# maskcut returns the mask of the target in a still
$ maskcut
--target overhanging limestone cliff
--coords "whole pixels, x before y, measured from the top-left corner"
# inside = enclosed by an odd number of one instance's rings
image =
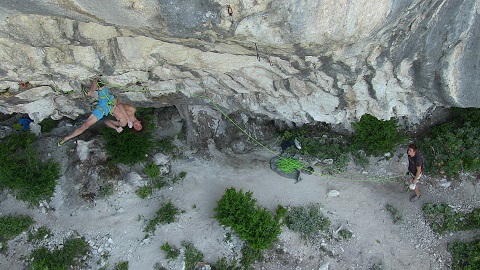
[[[100,74],[114,87],[118,96],[138,106],[205,105],[196,95],[206,95],[229,112],[247,111],[273,119],[301,123],[318,121],[347,126],[367,112],[380,118],[407,117],[410,124],[419,122],[438,106],[480,107],[480,97],[475,93],[480,83],[477,69],[479,47],[474,41],[478,34],[478,1],[326,1],[256,1],[244,0],[233,3],[204,0],[195,2],[176,0],[147,1],[135,0],[122,2],[110,1],[24,1],[20,4],[1,4],[0,47],[0,86],[1,92],[0,111],[4,113],[28,113],[36,122],[46,117],[59,118],[63,116],[74,118],[90,109],[82,97],[80,85]],[[34,87],[25,91],[17,84],[21,81],[29,81]],[[228,3],[233,7],[232,24],[225,7]]]

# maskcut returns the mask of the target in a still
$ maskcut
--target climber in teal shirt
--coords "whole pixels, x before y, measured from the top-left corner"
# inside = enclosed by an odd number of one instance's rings
[[[131,129],[133,126],[135,130],[141,130],[142,126],[139,120],[134,117],[135,107],[118,102],[116,98],[111,94],[102,82],[95,78],[89,90],[85,95],[90,96],[96,89],[98,92],[98,103],[96,107],[83,125],[76,129],[75,131],[58,142],[59,147],[69,140],[81,134],[91,126],[104,117],[110,114],[114,116],[117,120],[106,120],[105,124],[118,132],[122,131],[124,126],[128,125]]]

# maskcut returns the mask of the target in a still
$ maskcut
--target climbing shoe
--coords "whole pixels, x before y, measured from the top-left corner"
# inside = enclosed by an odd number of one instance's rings
[[[420,199],[421,195],[417,197],[416,195],[415,195],[411,197],[410,200],[412,202],[416,201]]]
[[[57,143],[57,146],[63,146],[61,145],[65,144],[66,141],[63,139],[61,140]]]

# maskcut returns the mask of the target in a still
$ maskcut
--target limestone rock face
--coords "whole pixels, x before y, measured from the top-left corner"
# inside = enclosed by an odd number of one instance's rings
[[[103,79],[117,96],[134,105],[159,107],[176,106],[192,119],[187,120],[194,124],[197,118],[208,118],[212,135],[219,136],[222,131],[221,114],[214,111],[216,105],[227,113],[256,115],[262,118],[300,124],[318,121],[349,127],[350,123],[369,113],[379,118],[402,117],[410,124],[418,123],[439,106],[480,107],[480,97],[476,92],[480,85],[478,62],[480,49],[476,39],[479,35],[479,0],[446,1],[400,0],[353,1],[339,0],[244,0],[238,1],[208,0],[191,1],[177,0],[76,1],[26,0],[0,5],[0,113],[26,113],[37,122],[48,117],[58,119],[64,116],[72,118],[90,112],[91,106],[81,93],[81,85],[89,83],[92,77],[103,75]],[[231,5],[233,13],[230,18],[226,8],[227,3]],[[32,85],[27,89],[18,83],[27,81]]]

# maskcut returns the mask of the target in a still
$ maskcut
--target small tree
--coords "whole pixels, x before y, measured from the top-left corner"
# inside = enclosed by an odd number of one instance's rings
[[[221,225],[230,227],[239,235],[241,239],[246,241],[250,247],[256,250],[268,249],[273,242],[277,240],[278,236],[281,232],[280,223],[277,217],[273,217],[268,209],[256,206],[256,200],[252,198],[252,192],[235,191],[234,187],[226,190],[222,198],[217,203],[215,210],[215,217]]]

